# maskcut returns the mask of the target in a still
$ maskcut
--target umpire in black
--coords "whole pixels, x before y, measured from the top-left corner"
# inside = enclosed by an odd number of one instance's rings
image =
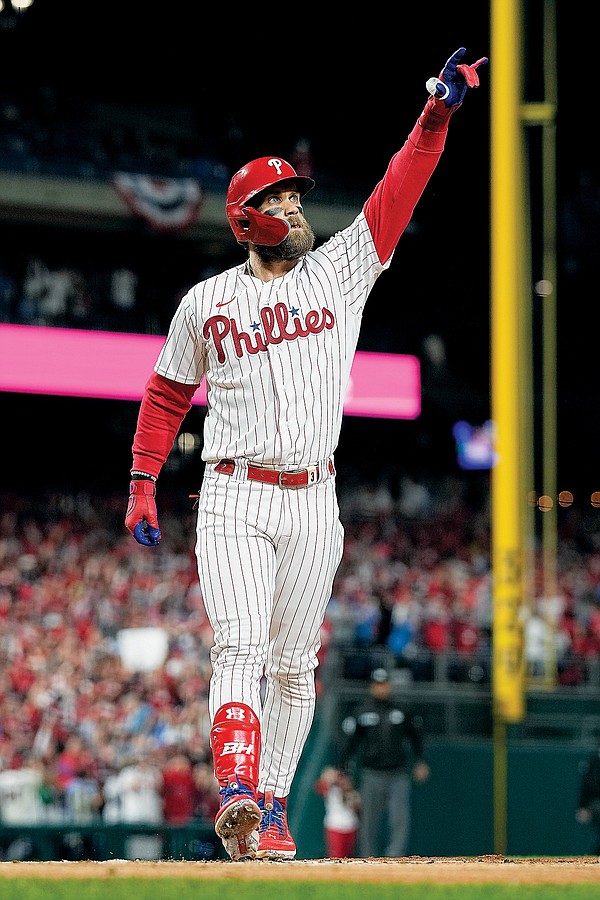
[[[342,722],[343,739],[340,744],[339,767],[351,774],[356,770],[360,777],[361,815],[358,838],[358,857],[405,857],[409,834],[412,780],[422,782],[428,779],[430,771],[424,756],[424,739],[421,719],[391,697],[391,684],[389,674],[384,668],[377,668],[372,673],[368,697]]]

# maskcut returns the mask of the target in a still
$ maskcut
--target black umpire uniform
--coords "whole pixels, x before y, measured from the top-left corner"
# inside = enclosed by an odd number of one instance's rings
[[[358,855],[362,857],[400,857],[406,855],[409,831],[412,780],[423,781],[429,777],[429,767],[424,756],[424,738],[422,720],[392,698],[388,672],[381,667],[372,672],[369,695],[342,722],[343,735],[339,752],[339,767],[352,774],[355,767],[360,775],[361,815],[358,839]]]

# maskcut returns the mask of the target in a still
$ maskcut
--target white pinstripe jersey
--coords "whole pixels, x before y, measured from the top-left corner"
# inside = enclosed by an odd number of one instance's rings
[[[169,380],[196,385],[206,376],[208,413],[205,419],[203,461],[242,457],[255,463],[295,468],[324,461],[334,453],[340,433],[345,395],[366,299],[382,271],[390,265],[391,257],[381,264],[363,211],[352,224],[303,257],[288,274],[265,283],[249,274],[245,263],[194,285],[184,296],[172,320],[167,337],[154,369]]]

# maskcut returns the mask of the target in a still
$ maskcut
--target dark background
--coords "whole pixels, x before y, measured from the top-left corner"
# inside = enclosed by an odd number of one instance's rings
[[[78,105],[95,98],[170,111],[184,106],[193,110],[199,154],[218,157],[233,171],[250,158],[272,152],[287,156],[299,137],[310,139],[318,190],[366,196],[410,130],[426,99],[424,83],[457,47],[466,46],[468,62],[490,53],[490,3],[433,3],[418,9],[368,7],[325,23],[316,7],[206,8],[194,3],[112,3],[36,0],[33,7],[0,30],[0,79],[3,87],[34,95],[42,83],[51,83],[64,104]],[[490,74],[482,69],[482,87],[471,95],[453,120],[446,151],[397,250],[392,267],[379,282],[367,306],[359,348],[417,354],[423,362],[423,413],[416,423],[345,418],[337,461],[375,479],[387,468],[394,478],[406,469],[418,475],[458,471],[450,426],[460,417],[479,425],[489,417],[489,263]],[[583,495],[599,489],[595,325],[597,233],[600,209],[596,159],[594,83],[598,13],[577,4],[557,3],[558,153],[558,366],[559,486]],[[41,468],[45,478],[84,480],[90,465],[111,485],[126,484],[137,404],[7,395],[1,399],[9,438],[8,459],[15,478]],[[525,2],[523,25],[527,100],[543,100],[541,76],[542,2]],[[422,343],[430,333],[443,337],[448,367],[441,375],[428,371]],[[168,244],[157,241],[154,253],[157,282],[180,263]],[[534,248],[532,285],[544,274]],[[202,409],[193,410],[191,427],[201,427]],[[183,465],[182,478],[196,477],[196,470]],[[33,430],[43,416],[52,426]],[[181,272],[182,281],[194,280],[194,272]],[[108,244],[97,252],[115,253]]]

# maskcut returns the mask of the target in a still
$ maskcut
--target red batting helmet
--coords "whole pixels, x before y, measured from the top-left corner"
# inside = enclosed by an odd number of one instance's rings
[[[249,162],[235,173],[231,180],[226,196],[226,215],[238,243],[251,242],[259,245],[274,246],[282,243],[289,233],[289,226],[285,220],[257,211],[251,202],[257,195],[281,181],[293,179],[301,196],[311,190],[315,184],[313,178],[298,175],[290,163],[278,157],[265,156]]]

